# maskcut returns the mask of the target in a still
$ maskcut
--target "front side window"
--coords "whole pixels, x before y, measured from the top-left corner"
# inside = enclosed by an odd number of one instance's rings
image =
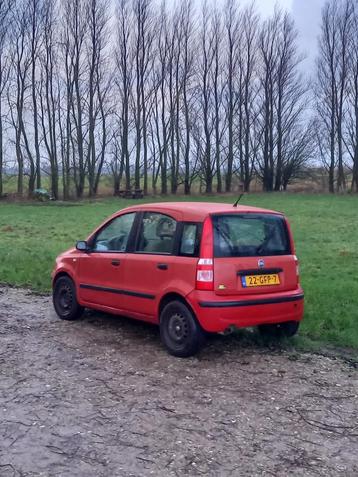
[[[288,234],[284,219],[280,216],[269,214],[249,214],[213,216],[214,238],[214,251],[215,257],[238,257],[282,255],[290,254],[290,246]]]
[[[99,232],[95,239],[92,247],[93,251],[98,251],[124,252],[126,249],[129,237],[135,217],[135,213],[130,213],[118,217],[114,219]]]
[[[168,216],[163,214],[157,213],[146,212],[143,217],[140,227],[138,243],[136,250],[137,252],[159,254],[170,254],[173,252],[174,240],[177,224],[175,220]]]

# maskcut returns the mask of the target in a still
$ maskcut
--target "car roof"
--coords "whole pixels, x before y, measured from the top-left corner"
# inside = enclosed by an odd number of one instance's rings
[[[125,211],[149,211],[165,213],[172,215],[177,219],[188,221],[203,221],[208,215],[213,214],[251,213],[269,213],[282,215],[281,213],[272,210],[244,205],[239,205],[235,207],[231,204],[207,202],[159,202],[155,203],[142,204],[128,207],[119,211],[122,213]]]

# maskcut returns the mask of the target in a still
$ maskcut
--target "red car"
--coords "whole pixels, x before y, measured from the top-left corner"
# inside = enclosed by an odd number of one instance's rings
[[[172,202],[140,205],[127,208],[116,213],[91,234],[87,240],[78,242],[76,247],[58,256],[53,274],[53,303],[59,317],[66,320],[76,320],[86,307],[159,324],[162,342],[169,352],[175,356],[186,357],[195,354],[203,344],[207,332],[225,332],[235,328],[257,326],[263,334],[292,336],[297,332],[304,308],[304,296],[299,279],[299,268],[289,223],[281,213],[252,207],[213,203]]]

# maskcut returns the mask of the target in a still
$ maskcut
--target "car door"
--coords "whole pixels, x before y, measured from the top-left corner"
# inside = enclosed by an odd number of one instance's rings
[[[121,310],[123,305],[124,271],[124,264],[128,246],[131,241],[136,213],[132,212],[118,216],[113,219],[102,227],[93,238],[90,243],[90,252],[81,256],[79,266],[79,295],[81,301],[92,305],[99,305]]]
[[[177,226],[177,222],[172,216],[157,212],[144,212],[138,224],[138,231],[135,249],[133,253],[129,254],[126,259],[125,272],[125,284],[127,292],[124,303],[124,309],[132,313],[154,317],[156,314],[157,298],[168,285],[174,275],[176,262],[178,257],[174,256],[175,241]]]

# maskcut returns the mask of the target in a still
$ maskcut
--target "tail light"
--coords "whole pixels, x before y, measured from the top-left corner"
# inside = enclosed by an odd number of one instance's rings
[[[294,255],[294,258],[296,267],[296,271],[297,283],[301,282],[300,281],[300,276],[299,261],[296,255]]]
[[[196,289],[201,290],[213,290],[214,284],[213,259],[199,259],[197,267],[196,280]]]
[[[214,271],[213,248],[213,228],[211,218],[207,217],[204,222],[203,227],[201,242],[200,253],[200,259],[198,260],[196,276],[196,290],[214,290]]]

